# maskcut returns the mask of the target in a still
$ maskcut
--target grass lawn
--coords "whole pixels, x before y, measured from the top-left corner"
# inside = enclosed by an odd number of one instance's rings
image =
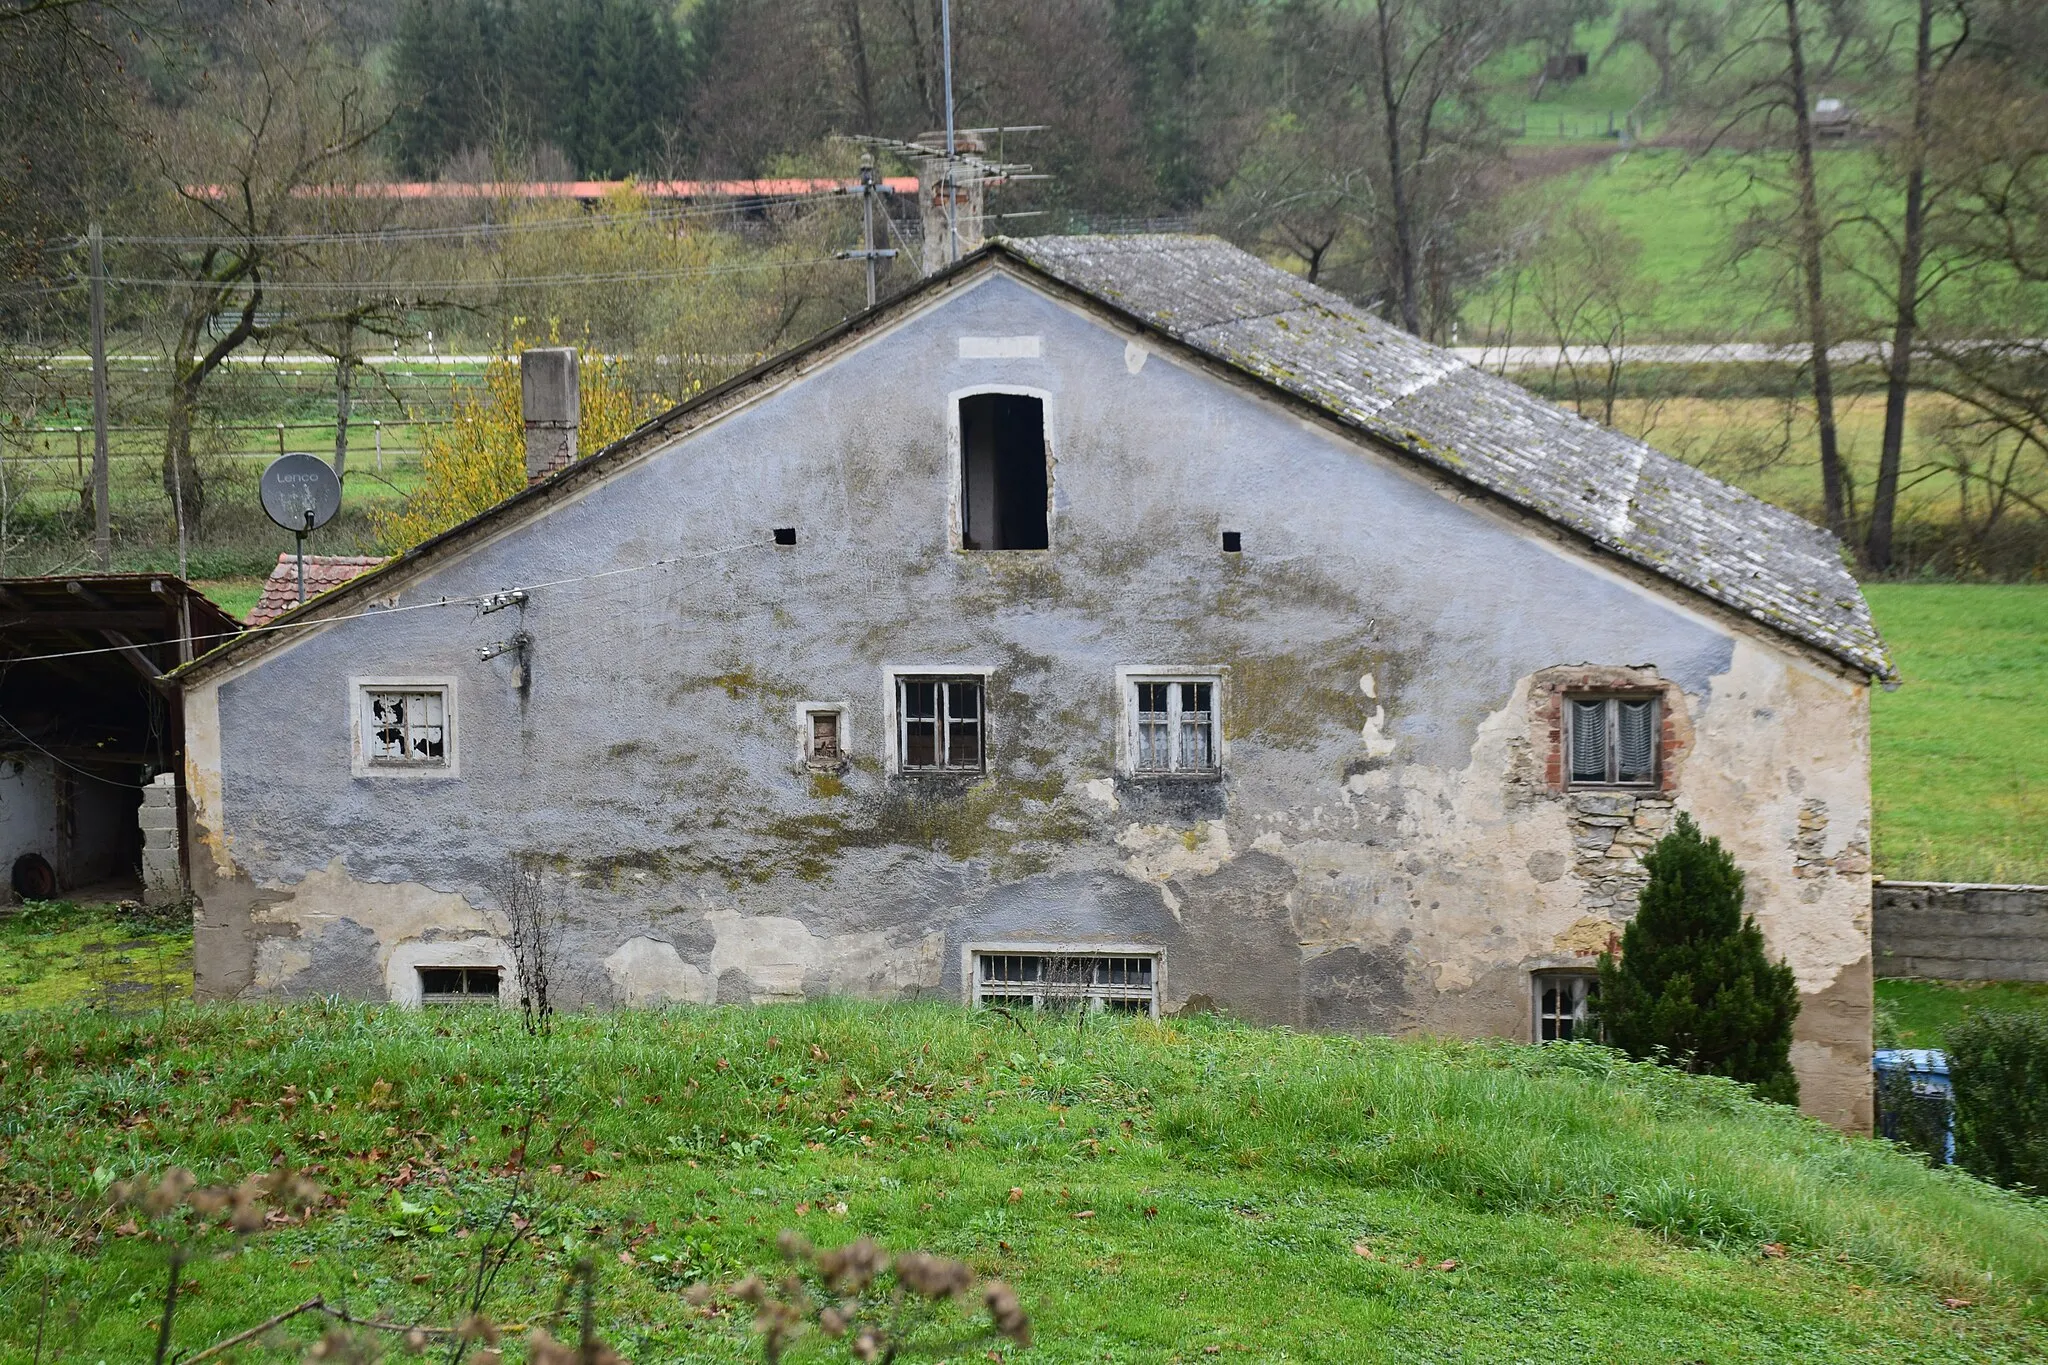
[[[1894,879],[2048,883],[2048,585],[1872,585],[1865,590],[1903,678],[1901,688],[1872,694],[1874,841],[1878,873]]]
[[[1941,1048],[1947,1045],[1948,1032],[1970,1012],[2033,1011],[2048,1013],[2048,983],[1962,983],[1899,979],[1877,981],[1876,996],[1880,1013],[1878,1045],[1914,1048]]]
[[[192,985],[192,934],[188,925],[174,930],[126,919],[115,906],[50,902],[30,904],[0,916],[0,1010],[9,1012],[75,1004],[109,1006],[131,1011],[190,1000]]]
[[[332,1200],[306,1219],[238,1241],[208,1233],[185,1268],[173,1347],[187,1354],[312,1296],[409,1321],[454,1321],[460,1285],[508,1198],[530,1226],[485,1306],[501,1324],[540,1321],[578,1258],[594,1258],[599,1329],[633,1362],[758,1359],[743,1310],[685,1300],[686,1284],[776,1269],[775,1234],[788,1226],[829,1247],[866,1233],[893,1250],[923,1246],[1015,1284],[1037,1331],[1030,1351],[984,1341],[938,1354],[956,1361],[1477,1361],[2028,1360],[2048,1352],[2048,1210],[1745,1098],[1732,1085],[1624,1063],[1599,1050],[1306,1036],[1215,1021],[1011,1019],[941,1006],[824,1005],[577,1015],[537,1042],[500,1010],[417,1011],[317,1002],[295,1007],[206,1007],[132,1019],[76,1010],[0,1016],[0,1244],[25,1250],[0,1265],[0,1361],[30,1361],[39,1320],[46,1358],[147,1359],[162,1297],[166,1252],[149,1217],[103,1211],[112,1180],[183,1163],[208,1182],[291,1164],[323,1184]],[[303,1320],[237,1361],[293,1360],[317,1328]],[[790,1359],[828,1358],[809,1337]]]

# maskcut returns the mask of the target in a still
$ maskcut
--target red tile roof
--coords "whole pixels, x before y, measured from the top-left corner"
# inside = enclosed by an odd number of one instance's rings
[[[246,619],[249,626],[260,626],[298,605],[298,572],[296,554],[280,551],[278,562],[265,583],[261,597]],[[305,559],[306,595],[308,599],[348,581],[359,574],[384,562],[382,557],[309,555]]]

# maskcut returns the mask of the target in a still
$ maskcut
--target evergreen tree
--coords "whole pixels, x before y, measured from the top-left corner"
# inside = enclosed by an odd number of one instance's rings
[[[490,145],[505,110],[504,50],[505,9],[493,0],[416,0],[401,15],[392,57],[391,82],[399,100],[391,124],[398,162],[409,174],[435,175],[450,158],[469,148]]]
[[[1620,958],[1605,954],[1599,960],[1600,995],[1595,1007],[1607,1042],[1640,1059],[1655,1059],[1696,1073],[1727,1076],[1751,1084],[1761,1098],[1796,1105],[1799,1086],[1788,1059],[1792,1025],[1799,1008],[1797,985],[1789,965],[1769,961],[1760,929],[1742,910],[1743,875],[1717,839],[1705,838],[1688,815],[1680,814],[1675,827],[1644,859],[1651,878],[1640,895],[1638,913],[1622,934]]]

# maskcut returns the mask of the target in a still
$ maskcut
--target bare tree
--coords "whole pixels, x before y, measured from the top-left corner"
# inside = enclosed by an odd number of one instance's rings
[[[205,482],[192,454],[194,428],[206,386],[229,358],[249,345],[320,337],[345,316],[404,316],[401,300],[349,301],[336,310],[317,293],[294,295],[287,282],[311,261],[304,232],[322,195],[361,177],[366,153],[383,126],[368,74],[332,45],[329,17],[310,0],[286,0],[242,19],[221,39],[233,62],[233,74],[204,82],[200,95],[166,135],[149,139],[159,174],[173,193],[173,207],[149,257],[166,276],[170,322],[164,485],[186,525],[196,525],[204,507]],[[312,300],[304,308],[285,308],[295,296]]]
[[[550,1032],[555,1006],[551,986],[566,923],[566,904],[559,885],[546,862],[536,856],[524,855],[513,858],[494,878],[490,888],[507,920],[507,935],[519,984],[522,1021],[529,1035],[544,1035]]]
[[[1658,301],[1659,286],[1639,268],[1643,244],[1599,210],[1576,204],[1555,216],[1523,267],[1516,298],[1526,297],[1539,318],[1541,339],[1557,347],[1551,375],[1553,386],[1567,390],[1577,413],[1613,426],[1628,343],[1637,332],[1652,325]]]

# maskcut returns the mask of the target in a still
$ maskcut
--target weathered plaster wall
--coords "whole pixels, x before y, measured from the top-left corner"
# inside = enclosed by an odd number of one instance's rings
[[[187,693],[205,992],[328,991],[382,997],[419,942],[493,942],[492,875],[518,852],[555,856],[576,876],[568,990],[586,1001],[763,1001],[832,992],[960,997],[963,947],[996,940],[1150,945],[1165,953],[1167,1001],[1316,1027],[1528,1036],[1530,969],[1590,960],[1625,914],[1632,861],[1678,807],[1690,809],[1744,859],[1758,916],[1808,993],[1797,1056],[1811,1109],[1843,1124],[1867,1123],[1868,971],[1865,688],[1791,649],[1678,603],[1284,409],[994,273],[666,449],[386,593],[395,608],[669,560],[671,564],[534,590],[525,607],[480,617],[464,606],[382,611],[327,627]],[[1043,392],[1055,462],[1053,549],[1007,555],[957,552],[947,396],[986,386]],[[1546,778],[1545,678],[1578,667],[1625,668],[1667,690],[1682,737],[1673,789],[1626,802],[1561,793]],[[1118,665],[1216,665],[1224,668],[1225,781],[1160,788],[1118,775]],[[987,779],[889,777],[883,770],[886,667],[989,668]],[[348,679],[370,674],[458,680],[459,777],[352,777]],[[796,715],[805,700],[846,698],[849,771],[820,777],[803,769]],[[534,640],[523,690],[510,654],[479,663],[476,649],[524,629]],[[795,525],[798,545],[773,547],[769,528]],[[1224,529],[1243,533],[1244,554],[1219,551]]]

